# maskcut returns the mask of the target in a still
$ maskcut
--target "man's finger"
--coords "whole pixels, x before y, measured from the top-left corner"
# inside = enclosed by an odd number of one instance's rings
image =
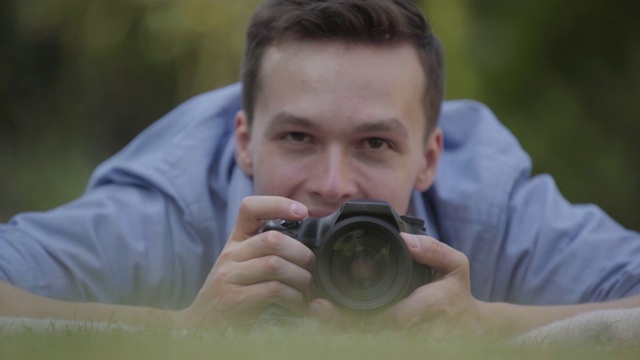
[[[432,237],[405,233],[400,234],[409,248],[411,254],[414,261],[430,266],[441,274],[446,274],[468,266],[468,258],[461,252],[456,250]]]
[[[305,245],[299,241],[277,231],[268,231],[254,236],[241,242],[237,242],[232,244],[227,244],[227,248],[225,253],[221,255],[222,258],[239,262],[243,262],[268,256],[276,256],[307,270],[311,270],[315,262],[315,257],[312,251]]]
[[[301,220],[308,216],[308,209],[301,203],[287,198],[274,196],[251,196],[243,199],[239,209],[235,227],[231,235],[230,239],[237,241],[242,241],[254,235],[259,231],[263,224],[264,220],[274,219]]]
[[[311,296],[311,292],[313,287],[313,279],[310,272],[305,269],[298,266],[277,256],[272,255],[246,261],[243,266],[243,271],[235,273],[229,277],[228,281],[237,285],[245,286],[253,284],[275,280],[286,284],[301,291],[307,296]]]

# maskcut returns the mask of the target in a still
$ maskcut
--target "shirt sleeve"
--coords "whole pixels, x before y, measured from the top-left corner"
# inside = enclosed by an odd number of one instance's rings
[[[236,84],[194,98],[184,103],[147,128],[122,150],[101,164],[94,172],[85,194],[75,201],[47,212],[18,214],[7,224],[0,225],[0,279],[38,294],[58,299],[142,305],[164,308],[179,308],[189,305],[199,290],[225,242],[227,194],[233,165],[232,119],[240,107],[240,86]]]
[[[496,268],[497,284],[509,284],[496,289],[506,301],[530,304],[565,304],[612,300],[640,293],[640,235],[619,225],[597,206],[592,204],[571,204],[561,195],[552,178],[546,174],[531,178],[523,177],[515,183],[508,205],[508,218],[505,231],[505,237]]]
[[[195,271],[198,267],[187,268],[180,265],[182,260],[201,261],[203,244],[194,236],[181,220],[185,214],[161,193],[153,188],[116,184],[110,184],[96,188],[77,200],[48,212],[22,214],[15,217],[7,225],[0,225],[0,278],[37,294],[64,300],[87,301],[145,305],[168,308],[185,305],[185,300],[194,296],[193,292],[203,280],[206,273]]]
[[[472,292],[476,298],[489,301],[502,301],[524,304],[568,304],[615,299],[640,293],[640,234],[622,227],[595,205],[570,204],[562,195],[549,174],[531,176],[531,159],[512,135],[486,106],[472,101],[454,101],[445,105],[440,122],[444,135],[445,145],[436,182],[427,195],[433,204],[442,241],[466,254],[470,262]]]

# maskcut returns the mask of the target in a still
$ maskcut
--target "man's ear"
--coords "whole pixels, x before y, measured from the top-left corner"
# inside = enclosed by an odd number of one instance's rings
[[[235,156],[236,162],[245,173],[250,176],[253,175],[252,163],[251,136],[250,125],[246,113],[242,110],[236,114],[235,120],[234,135],[236,145],[235,146]]]
[[[434,183],[437,172],[440,156],[443,149],[443,137],[442,130],[438,127],[431,133],[426,142],[424,150],[421,168],[417,176],[415,186],[416,189],[422,192],[426,191]]]

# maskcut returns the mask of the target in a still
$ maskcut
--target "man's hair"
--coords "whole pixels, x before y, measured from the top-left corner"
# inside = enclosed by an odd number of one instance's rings
[[[425,134],[429,134],[436,125],[444,93],[444,77],[442,48],[439,41],[432,31],[418,7],[410,0],[265,0],[255,12],[248,27],[245,52],[241,73],[244,109],[250,122],[253,118],[256,100],[261,87],[260,78],[261,63],[267,48],[283,39],[336,41],[381,46],[389,46],[405,43],[412,44],[418,52],[425,76],[424,103],[427,125]]]

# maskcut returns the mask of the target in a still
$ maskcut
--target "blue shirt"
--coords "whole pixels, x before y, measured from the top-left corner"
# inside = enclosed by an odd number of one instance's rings
[[[192,302],[221,251],[233,226],[241,199],[253,193],[253,182],[234,162],[233,119],[241,104],[241,87],[236,84],[192,98],[153,124],[127,146],[96,169],[83,196],[72,202],[47,212],[18,214],[8,224],[0,225],[0,278],[35,293],[59,299],[144,305],[165,308],[183,308]],[[530,176],[531,161],[513,136],[484,105],[471,101],[445,101],[439,122],[444,134],[444,148],[436,181],[428,192],[412,194],[412,212],[427,220],[428,233],[466,254],[470,262],[472,294],[478,299],[528,304],[563,304],[612,299],[640,292],[640,234],[623,228],[594,205],[571,205],[561,196],[551,177],[546,175]]]

